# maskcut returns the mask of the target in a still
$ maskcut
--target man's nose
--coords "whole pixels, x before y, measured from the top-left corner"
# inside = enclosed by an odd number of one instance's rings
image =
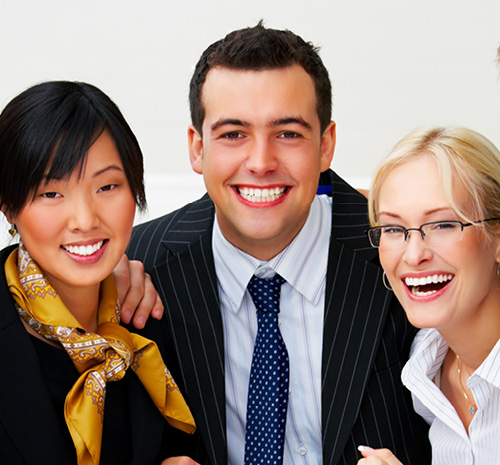
[[[264,175],[277,169],[278,161],[273,145],[269,140],[263,138],[255,140],[251,146],[247,155],[246,166],[248,170],[257,175]]]

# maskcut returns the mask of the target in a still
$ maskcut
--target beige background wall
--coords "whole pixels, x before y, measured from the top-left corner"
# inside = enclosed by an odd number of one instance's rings
[[[202,179],[190,171],[186,147],[186,127],[189,121],[187,97],[189,79],[194,65],[205,47],[231,30],[253,25],[262,17],[268,27],[289,28],[321,47],[321,55],[331,74],[334,88],[334,118],[337,122],[338,142],[333,164],[338,173],[362,188],[367,186],[377,164],[397,140],[416,126],[429,123],[467,125],[481,132],[500,146],[500,93],[499,70],[495,62],[496,49],[500,43],[500,3],[496,0],[378,0],[324,0],[255,0],[251,2],[194,0],[188,2],[157,0],[85,0],[21,0],[14,2],[0,0],[0,108],[27,86],[49,79],[83,80],[97,85],[110,95],[121,108],[139,139],[145,154],[150,209],[149,216],[157,216],[197,197],[203,190]]]

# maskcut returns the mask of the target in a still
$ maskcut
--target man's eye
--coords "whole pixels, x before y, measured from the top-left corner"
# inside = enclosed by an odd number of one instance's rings
[[[292,131],[286,131],[280,134],[281,139],[282,138],[289,139],[295,138],[299,138],[302,137],[299,133]]]
[[[242,137],[242,136],[239,132],[235,131],[233,131],[226,133],[222,134],[221,138],[230,139],[236,139]]]

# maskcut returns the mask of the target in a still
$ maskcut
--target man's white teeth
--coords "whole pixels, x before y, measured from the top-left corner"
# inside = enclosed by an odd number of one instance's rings
[[[92,245],[82,246],[67,246],[63,245],[63,248],[69,252],[69,253],[82,256],[88,256],[93,254],[102,247],[104,241],[100,241]]]
[[[453,279],[453,275],[449,274],[448,275],[440,274],[441,275],[435,274],[431,276],[421,277],[409,277],[405,278],[405,283],[411,290],[413,294],[420,297],[424,297],[433,294],[438,291],[436,289],[430,290],[420,290],[420,287],[431,284],[446,283]]]
[[[256,188],[243,187],[238,189],[239,194],[246,200],[251,202],[262,203],[267,202],[271,202],[281,197],[284,193],[286,189],[285,187],[267,188],[262,189]]]

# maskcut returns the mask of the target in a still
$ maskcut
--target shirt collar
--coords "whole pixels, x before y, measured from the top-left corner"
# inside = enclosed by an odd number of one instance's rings
[[[277,255],[267,262],[259,260],[235,247],[223,236],[216,217],[214,224],[212,243],[213,247],[215,267],[219,285],[231,303],[232,310],[237,312],[241,305],[249,281],[254,274],[262,277],[278,273],[297,291],[314,304],[318,302],[324,288],[327,265],[331,225],[331,198],[324,196],[316,196],[313,202],[306,222],[299,233],[289,245]]]
[[[417,335],[412,346],[410,359],[405,366],[402,372],[402,380],[405,385],[418,381],[423,374],[432,380],[441,367],[449,347],[445,340],[436,329],[421,329]],[[468,382],[470,387],[484,380],[496,387],[500,389],[500,372],[497,368],[500,361],[500,340],[499,340],[482,363],[471,376]]]
[[[468,384],[471,387],[476,383],[480,382],[480,379],[484,379],[489,383],[498,388],[500,388],[500,373],[498,369],[499,364],[500,360],[500,341],[499,339],[484,361],[472,375]]]
[[[436,329],[422,329],[417,334],[412,345],[410,358],[404,367],[402,373],[402,380],[405,385],[411,385],[413,381],[418,382],[424,376],[432,380],[440,368],[448,350],[448,345]]]

